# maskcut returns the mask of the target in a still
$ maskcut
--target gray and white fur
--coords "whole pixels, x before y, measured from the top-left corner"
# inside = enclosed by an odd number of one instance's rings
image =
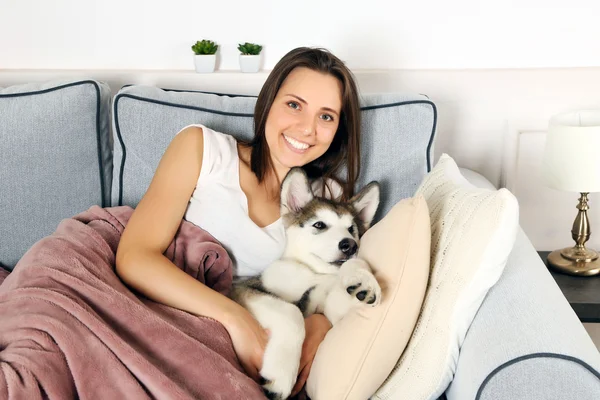
[[[351,310],[359,306],[370,307],[378,305],[381,300],[381,289],[368,264],[356,257],[361,236],[370,226],[379,204],[380,191],[377,182],[372,182],[347,202],[337,202],[314,196],[305,173],[301,168],[293,168],[284,179],[281,189],[281,216],[285,227],[287,240],[283,256],[265,269],[260,276],[235,279],[230,297],[250,311],[262,327],[270,331],[270,337],[265,350],[261,374],[264,390],[271,399],[286,399],[290,395],[297,378],[302,347],[305,336],[304,318],[314,313],[323,313],[333,325]]]

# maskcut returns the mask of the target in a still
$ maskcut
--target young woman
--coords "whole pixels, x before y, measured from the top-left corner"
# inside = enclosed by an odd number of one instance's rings
[[[360,169],[360,114],[357,88],[352,75],[343,62],[326,50],[302,47],[292,50],[279,61],[268,77],[257,99],[254,115],[254,139],[246,143],[202,125],[187,126],[176,135],[164,153],[149,187],[129,220],[118,247],[116,263],[117,273],[125,283],[151,299],[188,312],[216,319],[227,329],[241,364],[249,376],[258,381],[265,346],[268,336],[249,312],[228,298],[202,284],[172,264],[163,254],[173,239],[182,218],[200,226],[222,243],[232,258],[236,275],[251,275],[259,273],[282,254],[286,236],[279,214],[280,201],[279,194],[281,181],[293,166],[302,166],[312,180],[316,192],[333,197],[350,198]],[[305,320],[306,334],[300,366],[301,370],[294,392],[298,392],[305,383],[318,347],[332,325],[323,315],[313,315]],[[344,167],[347,175],[343,180],[338,179]]]

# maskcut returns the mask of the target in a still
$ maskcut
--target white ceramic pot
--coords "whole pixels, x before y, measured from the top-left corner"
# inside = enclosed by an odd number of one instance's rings
[[[194,55],[195,69],[197,73],[209,73],[214,72],[215,68],[216,60],[216,53],[211,55]]]
[[[251,73],[254,72],[258,72],[260,68],[260,61],[261,55],[244,55],[240,54],[239,57],[240,68],[242,72],[247,72]]]

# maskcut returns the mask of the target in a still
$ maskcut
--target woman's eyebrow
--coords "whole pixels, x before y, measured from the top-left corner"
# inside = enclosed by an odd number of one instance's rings
[[[302,98],[294,94],[288,93],[287,96],[289,96],[293,97],[297,99],[302,103],[305,104],[309,104]],[[329,107],[322,107],[323,110],[326,110],[335,114],[339,116],[339,113],[333,109]]]

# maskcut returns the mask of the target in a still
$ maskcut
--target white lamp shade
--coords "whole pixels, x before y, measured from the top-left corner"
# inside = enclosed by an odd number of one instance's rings
[[[566,191],[579,192],[600,192],[600,110],[583,110],[555,115],[550,119],[542,165],[542,177],[546,184],[552,188]]]

